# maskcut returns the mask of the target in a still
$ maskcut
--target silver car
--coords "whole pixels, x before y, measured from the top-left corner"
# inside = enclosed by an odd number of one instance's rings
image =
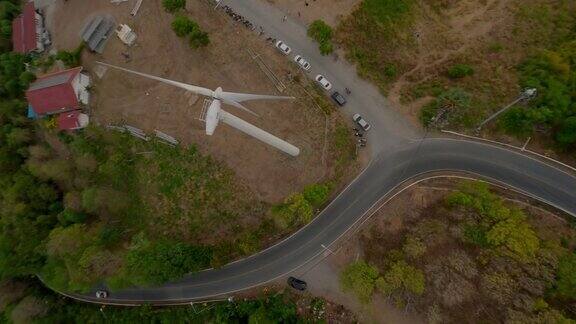
[[[329,90],[332,88],[332,84],[322,75],[320,75],[320,74],[316,76],[315,79],[325,90]]]
[[[309,71],[311,67],[311,65],[300,55],[296,55],[294,58],[294,60],[300,67],[306,71]]]
[[[277,49],[285,55],[287,55],[291,53],[291,48],[282,41],[278,41],[275,46],[276,46]]]
[[[371,127],[362,117],[360,114],[354,114],[352,118],[354,122],[356,122],[364,131],[368,131]]]

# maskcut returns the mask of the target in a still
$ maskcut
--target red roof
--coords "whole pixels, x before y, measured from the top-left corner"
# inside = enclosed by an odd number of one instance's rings
[[[39,115],[51,114],[78,109],[79,105],[78,99],[72,84],[74,79],[82,69],[82,67],[75,68],[42,76],[32,83],[26,93],[27,98],[34,111]]]
[[[79,110],[73,110],[75,111],[64,112],[66,113],[61,113],[57,118],[57,125],[60,130],[73,130],[79,128],[80,128],[80,124],[79,120],[80,112]]]
[[[14,51],[25,54],[36,49],[37,45],[37,39],[35,17],[35,10],[33,2],[29,2],[24,5],[23,13],[13,20],[12,25],[12,38]]]

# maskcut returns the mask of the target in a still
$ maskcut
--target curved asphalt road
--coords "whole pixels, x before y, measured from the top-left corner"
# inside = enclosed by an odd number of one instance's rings
[[[523,155],[489,145],[458,140],[430,138],[423,141],[421,145],[417,142],[407,143],[403,148],[375,159],[367,169],[322,212],[313,222],[282,242],[260,253],[218,269],[205,271],[179,281],[155,288],[131,289],[114,292],[105,300],[97,300],[93,294],[71,296],[85,301],[112,304],[176,304],[218,296],[224,296],[237,291],[264,284],[286,275],[304,265],[321,257],[324,250],[323,246],[329,247],[358,221],[362,220],[364,214],[403,181],[428,172],[452,170],[463,171],[501,184],[505,184],[571,214],[576,216],[576,178],[541,162]]]
[[[263,0],[222,0],[228,5],[276,38],[286,41],[293,49],[293,54],[302,54],[312,65],[312,76],[321,72],[333,83],[335,89],[351,88],[352,92],[344,111],[347,115],[358,111],[374,126],[369,133],[372,161],[368,168],[352,183],[311,223],[287,239],[264,251],[219,269],[201,272],[178,281],[157,287],[129,289],[113,292],[105,299],[96,299],[93,292],[87,295],[61,293],[83,301],[106,304],[132,305],[148,303],[159,305],[166,304],[180,304],[192,301],[204,300],[261,285],[284,276],[321,257],[325,250],[322,246],[329,247],[357,223],[363,220],[369,210],[406,180],[413,179],[430,172],[445,171],[463,171],[473,176],[508,186],[551,205],[576,217],[576,177],[533,158],[501,148],[477,142],[439,138],[418,139],[422,134],[413,127],[395,110],[386,108],[390,105],[374,86],[358,78],[353,67],[344,62],[319,55],[316,45],[306,37],[306,27],[290,19],[286,22],[282,22],[283,13]]]

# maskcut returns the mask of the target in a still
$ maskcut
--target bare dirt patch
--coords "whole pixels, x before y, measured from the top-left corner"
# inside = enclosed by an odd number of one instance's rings
[[[320,19],[332,26],[336,26],[345,16],[349,14],[360,1],[361,0],[265,0],[268,2],[277,6],[289,15],[302,21],[306,24],[309,24],[315,20]]]
[[[102,125],[125,123],[150,131],[158,129],[177,138],[186,145],[193,144],[203,153],[225,162],[245,184],[257,193],[260,199],[269,202],[277,202],[308,184],[328,179],[334,175],[337,152],[325,141],[330,141],[332,132],[341,121],[337,116],[326,117],[297,86],[291,86],[288,74],[297,75],[291,66],[270,47],[218,11],[213,11],[206,1],[189,1],[186,12],[210,34],[211,44],[205,49],[191,50],[186,41],[177,37],[169,26],[174,16],[165,12],[159,0],[144,2],[137,16],[133,18],[129,14],[135,0],[117,5],[102,1],[58,1],[50,19],[51,30],[54,37],[54,46],[59,49],[73,49],[79,44],[79,32],[89,18],[98,14],[110,14],[120,23],[127,23],[138,34],[137,45],[127,49],[114,35],[109,41],[103,55],[83,54],[83,66],[92,71],[96,61],[100,60],[158,76],[214,89],[220,86],[226,91],[269,94],[277,93],[275,87],[253,61],[245,49],[250,48],[261,55],[274,72],[288,84],[287,93],[298,96],[296,101],[251,102],[247,105],[262,117],[256,118],[232,107],[224,106],[226,110],[300,147],[301,156],[292,158],[225,125],[220,125],[213,136],[205,136],[203,123],[198,120],[204,100],[179,89],[109,69],[102,79],[95,78],[91,112],[94,121]],[[131,58],[126,62],[121,52],[128,52]]]

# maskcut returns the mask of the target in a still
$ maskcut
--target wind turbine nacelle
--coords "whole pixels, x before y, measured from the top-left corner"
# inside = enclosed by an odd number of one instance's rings
[[[209,135],[213,135],[214,132],[218,124],[219,120],[219,115],[221,107],[221,103],[219,99],[214,99],[210,105],[207,112],[205,119],[206,127],[206,134]]]

